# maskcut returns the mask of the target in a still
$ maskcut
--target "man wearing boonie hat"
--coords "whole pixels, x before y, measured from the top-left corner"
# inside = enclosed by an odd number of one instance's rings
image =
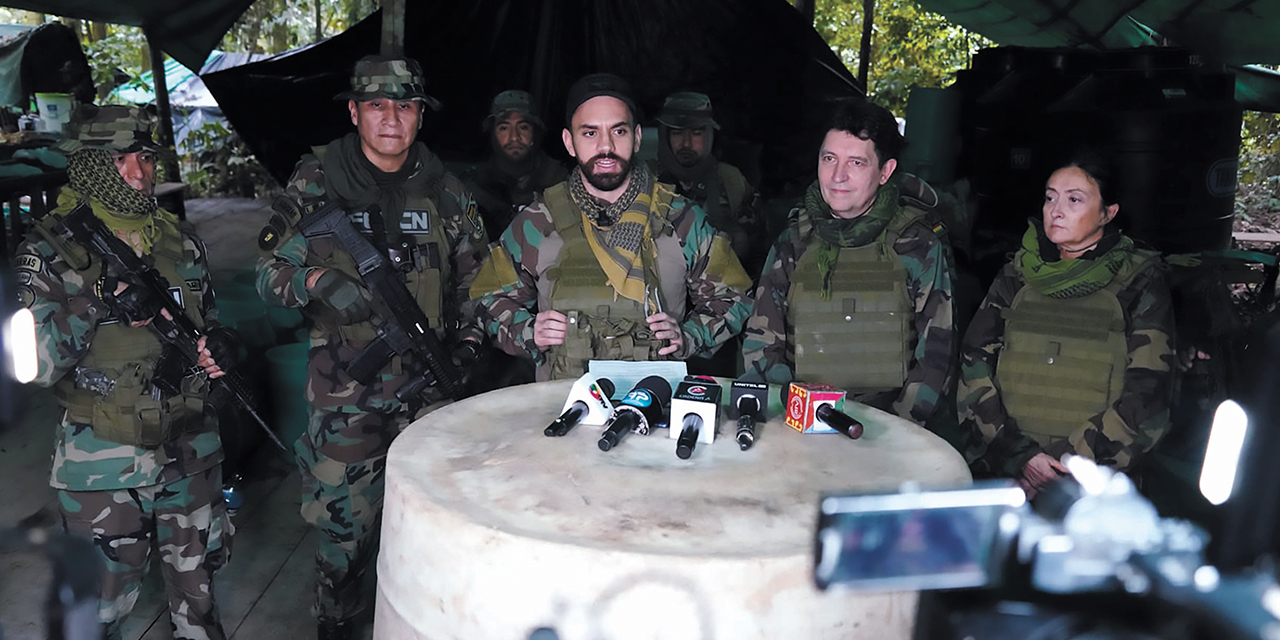
[[[540,380],[579,377],[591,359],[642,360],[683,359],[709,352],[739,332],[750,310],[747,293],[750,282],[724,236],[713,229],[702,209],[653,179],[644,162],[633,162],[641,140],[635,104],[626,81],[611,74],[592,74],[581,79],[569,89],[562,142],[578,164],[565,181],[544,190],[542,197],[520,212],[495,245],[471,292],[480,304],[477,310],[497,345],[509,353],[533,360]]]
[[[136,604],[153,543],[159,550],[175,639],[218,640],[225,638],[214,597],[213,574],[228,560],[232,530],[221,491],[223,454],[216,421],[204,408],[211,380],[224,374],[218,363],[234,362],[234,335],[218,325],[204,246],[188,224],[158,207],[153,196],[157,147],[151,136],[151,115],[135,107],[85,105],[74,112],[67,137],[58,148],[68,154],[69,185],[62,189],[55,207],[17,249],[15,261],[22,300],[35,316],[39,362],[36,384],[53,387],[63,414],[58,426],[50,483],[57,491],[61,522],[66,531],[92,539],[104,569],[98,616],[109,640],[121,638],[121,624]],[[160,314],[160,305],[139,286],[128,285],[92,251],[63,234],[62,220],[86,207],[169,283],[170,291],[205,334],[200,343],[200,368],[190,371],[156,364],[172,354],[148,326]]]
[[[500,93],[492,99],[490,111],[482,123],[482,129],[487,134],[492,151],[489,159],[462,178],[476,199],[490,238],[496,238],[502,233],[520,208],[531,203],[535,195],[547,187],[563,181],[569,169],[546,155],[541,146],[545,127],[527,91],[509,90]]]
[[[767,246],[763,228],[757,219],[759,195],[736,167],[718,160],[712,152],[718,123],[714,120],[711,101],[705,94],[693,92],[676,92],[667,97],[656,119],[659,125],[659,148],[654,168],[659,180],[675,186],[677,192],[703,207],[714,227],[728,234],[736,254],[753,277],[758,276]]]
[[[399,258],[407,290],[417,301],[442,343],[454,345],[455,364],[469,366],[485,333],[475,321],[467,292],[485,253],[487,240],[474,200],[456,177],[444,170],[443,162],[416,138],[426,106],[437,110],[441,104],[425,92],[423,72],[414,59],[367,56],[356,63],[349,91],[341,94],[356,130],[302,157],[275,208],[276,212],[258,240],[264,258],[259,262],[258,291],[270,303],[303,309],[313,322],[308,368],[309,425],[296,446],[302,480],[302,516],[320,533],[316,561],[317,582],[312,607],[321,640],[355,636],[355,618],[367,607],[362,597],[365,573],[373,559],[382,504],[386,455],[393,439],[413,419],[447,400],[434,386],[413,397],[400,399],[396,394],[419,368],[394,356],[364,385],[347,375],[348,364],[378,337],[377,325],[395,319],[377,317],[354,260],[338,240],[328,236],[305,237],[294,224],[329,201],[342,205],[354,225],[374,246]]]

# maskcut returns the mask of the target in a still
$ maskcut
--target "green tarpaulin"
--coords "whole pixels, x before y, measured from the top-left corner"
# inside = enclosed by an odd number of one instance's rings
[[[245,10],[253,4],[252,0],[2,0],[3,6],[78,19],[143,27],[163,51],[191,69],[198,70],[225,34]]]

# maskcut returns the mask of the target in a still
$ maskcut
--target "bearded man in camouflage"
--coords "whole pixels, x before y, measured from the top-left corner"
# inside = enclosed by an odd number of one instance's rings
[[[626,81],[610,74],[592,74],[578,81],[569,91],[562,141],[578,164],[566,181],[545,190],[541,199],[521,211],[500,238],[471,290],[479,314],[496,343],[509,353],[530,358],[536,364],[538,380],[570,378],[582,375],[591,359],[646,360],[681,359],[712,350],[739,332],[750,310],[746,292],[750,282],[724,235],[716,232],[700,208],[653,179],[643,163],[632,161],[641,139],[636,110]]]
[[[793,380],[826,384],[849,391],[854,399],[921,424],[929,422],[946,398],[956,370],[950,254],[938,223],[914,201],[906,202],[891,182],[904,141],[890,112],[860,98],[837,106],[818,154],[818,179],[808,188],[803,205],[792,211],[790,225],[776,241],[762,273],[754,311],[744,334],[745,378],[784,384]]]
[[[702,207],[714,227],[728,236],[735,253],[750,275],[758,275],[768,246],[762,222],[758,217],[759,195],[737,167],[718,160],[712,152],[719,124],[714,119],[711,101],[707,95],[695,92],[676,92],[667,97],[656,119],[659,125],[658,152],[654,169],[659,181],[673,185],[678,193]]]
[[[356,63],[351,92],[342,94],[357,130],[302,158],[277,205],[278,212],[261,235],[258,290],[269,303],[301,308],[314,320],[308,363],[309,425],[297,444],[302,481],[302,516],[321,533],[316,559],[317,582],[313,607],[321,640],[353,637],[355,616],[363,610],[363,578],[375,552],[377,523],[381,513],[387,449],[409,421],[446,401],[442,390],[429,387],[420,397],[401,399],[396,394],[424,364],[393,356],[367,384],[356,382],[346,368],[377,336],[376,322],[395,321],[373,314],[372,299],[349,252],[334,236],[305,237],[293,224],[330,200],[341,205],[354,225],[379,251],[397,251],[406,286],[443,343],[455,345],[455,365],[471,362],[484,332],[474,320],[467,292],[482,261],[487,240],[474,201],[457,178],[445,172],[441,160],[416,140],[425,104],[438,109],[439,103],[424,92],[422,70],[414,60],[368,57]]]
[[[221,493],[222,450],[215,418],[204,410],[211,380],[224,374],[218,363],[231,363],[236,348],[231,333],[214,325],[217,317],[204,246],[187,223],[157,207],[153,193],[157,147],[150,136],[151,117],[134,107],[89,105],[74,113],[71,136],[59,146],[69,154],[69,185],[60,192],[57,206],[18,247],[15,259],[22,299],[36,317],[39,363],[36,383],[53,387],[64,412],[57,431],[50,484],[57,489],[62,525],[68,532],[92,539],[105,568],[99,613],[108,640],[121,638],[121,623],[137,602],[152,543],[159,548],[174,639],[219,640],[225,637],[214,598],[212,576],[228,559],[232,529]],[[171,291],[196,325],[204,328],[198,369],[161,365],[175,357],[148,326],[162,313],[159,302],[103,266],[103,259],[64,234],[61,220],[85,207],[167,280]]]

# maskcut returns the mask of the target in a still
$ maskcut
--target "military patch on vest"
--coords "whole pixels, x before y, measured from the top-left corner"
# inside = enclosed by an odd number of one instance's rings
[[[278,245],[281,233],[269,224],[262,229],[258,242],[259,248],[263,251],[271,251]]]
[[[29,307],[33,304],[35,297],[34,293],[30,286],[24,285],[18,286],[18,298],[20,303],[25,307]]]
[[[192,279],[184,281],[189,290],[198,292],[202,290],[202,284],[201,280],[197,279]],[[179,300],[180,304],[181,302],[180,298]]]
[[[14,268],[19,271],[31,272],[33,273],[41,271],[44,267],[44,262],[42,258],[37,255],[24,253],[15,257],[14,262]]]
[[[31,283],[34,278],[34,273],[26,270],[22,270],[17,272],[16,276],[17,280],[20,285],[27,285]]]
[[[288,223],[284,217],[279,214],[275,214],[269,219],[268,225],[276,229],[282,235],[288,228]]]
[[[400,231],[417,234],[424,234],[429,233],[432,211],[428,210],[405,210],[400,221]]]
[[[272,205],[272,209],[291,223],[296,223],[302,216],[304,212],[301,206],[291,198],[281,195],[275,199]]]
[[[479,211],[479,207],[472,204],[468,209],[466,213],[466,218],[471,225],[473,231],[478,230],[483,228],[483,223]]]

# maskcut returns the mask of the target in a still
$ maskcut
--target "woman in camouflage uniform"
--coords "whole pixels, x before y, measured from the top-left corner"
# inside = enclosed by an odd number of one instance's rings
[[[1151,448],[1167,430],[1174,374],[1174,323],[1169,290],[1158,253],[1136,248],[1133,241],[1108,225],[1119,211],[1108,166],[1099,158],[1086,152],[1049,176],[1041,220],[1032,219],[1019,251],[997,277],[967,331],[961,351],[961,379],[958,395],[959,416],[971,442],[965,453],[976,475],[1014,477],[1031,497],[1066,470],[1059,461],[1064,453],[1078,454],[1124,471],[1143,453]]]

